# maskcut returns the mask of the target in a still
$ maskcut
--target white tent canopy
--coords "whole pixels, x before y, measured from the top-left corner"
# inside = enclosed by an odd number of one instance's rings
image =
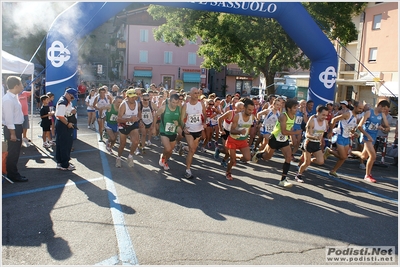
[[[388,81],[379,87],[379,96],[392,97],[398,97],[399,95],[399,83],[396,81]]]
[[[2,74],[6,74],[23,75],[21,74],[31,75],[31,81],[33,81],[34,75],[34,64],[15,56],[3,50],[2,51]],[[34,83],[31,83],[31,119],[30,117],[31,141],[33,137],[33,108],[34,104],[33,103]]]
[[[29,62],[10,54],[2,49],[2,74],[22,74],[33,75],[34,73],[34,64]]]

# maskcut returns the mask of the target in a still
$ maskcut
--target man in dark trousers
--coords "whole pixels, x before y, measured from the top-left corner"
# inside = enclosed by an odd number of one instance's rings
[[[58,101],[56,107],[56,114],[55,112],[56,122],[55,126],[56,132],[56,153],[57,169],[65,171],[70,171],[75,170],[75,166],[69,163],[70,157],[70,153],[72,148],[74,128],[76,127],[70,118],[75,116],[76,110],[77,109],[73,108],[72,101],[78,98],[78,91],[73,88],[68,88]]]
[[[21,175],[18,171],[17,165],[19,158],[22,141],[22,137],[24,117],[21,104],[19,101],[18,94],[22,92],[24,88],[21,79],[16,76],[9,76],[6,81],[6,83],[8,90],[2,99],[2,123],[4,127],[4,137],[7,142],[7,149],[8,155],[6,161],[7,178],[14,182],[27,182],[28,180],[26,177]]]

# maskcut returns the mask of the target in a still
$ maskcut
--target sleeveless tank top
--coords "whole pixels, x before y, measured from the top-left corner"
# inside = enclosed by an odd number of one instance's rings
[[[277,121],[278,121],[279,115],[280,117],[280,113],[278,110],[275,115],[272,109],[271,109],[267,115],[265,117],[263,121],[263,125],[264,129],[268,132],[272,132],[273,131]]]
[[[250,130],[251,127],[253,122],[254,117],[252,114],[249,118],[248,121],[244,121],[243,117],[243,113],[239,113],[238,126],[238,130],[246,129],[246,133],[244,134],[230,134],[231,137],[237,140],[247,140]]]
[[[168,98],[166,101],[166,105],[164,113],[159,117],[161,117],[160,128],[160,133],[162,133],[166,135],[172,135],[177,133],[177,127],[174,122],[174,121],[178,121],[179,123],[180,117],[180,108],[178,105],[175,110],[175,111],[170,110],[168,106]]]
[[[338,129],[338,134],[345,138],[349,138],[351,130],[355,128],[357,125],[357,119],[350,110],[348,111],[350,114],[350,118],[346,120],[343,120],[339,121],[337,129]]]
[[[142,120],[145,125],[148,125],[152,123],[153,121],[153,116],[152,107],[151,109],[150,104],[148,107],[144,107],[140,102],[140,106],[142,107]]]
[[[373,109],[372,111],[371,109],[370,116],[366,121],[363,127],[366,132],[371,135],[377,135],[378,131],[378,128],[381,123],[382,119],[382,113],[378,113],[376,116]]]
[[[314,142],[320,142],[321,138],[326,130],[326,120],[323,120],[323,123],[321,127],[321,124],[320,126],[316,117],[313,118],[314,122],[314,126],[313,133],[312,135],[315,137],[318,137],[318,140],[310,139],[308,139],[309,141]]]
[[[107,124],[112,125],[113,125],[117,124],[118,112],[119,111],[115,109],[113,104],[112,103],[111,108],[109,111],[106,111],[106,120]]]
[[[128,118],[133,116],[137,116],[138,114],[138,104],[139,103],[135,102],[135,106],[134,110],[130,109],[129,105],[128,105],[127,101],[124,100],[122,103],[125,104],[126,108],[125,113],[123,116],[123,118]],[[128,125],[132,125],[136,122],[127,122],[124,124]]]
[[[203,119],[202,106],[200,100],[194,105],[190,104],[190,102],[186,102],[186,111],[187,115],[185,125],[188,129],[189,132],[199,132],[203,130]]]
[[[223,123],[223,128],[228,131],[232,130],[231,129],[231,126],[233,119],[235,115],[235,111],[233,111],[232,114],[233,114],[231,119],[230,120],[226,119],[224,119],[222,125]]]
[[[282,134],[279,120],[278,120],[275,125],[274,129],[271,134],[274,135],[275,139],[279,142],[285,142],[288,140],[288,136]],[[286,130],[291,130],[294,124],[295,117],[292,119],[290,118],[286,112],[284,112],[285,116],[287,117],[286,126]]]

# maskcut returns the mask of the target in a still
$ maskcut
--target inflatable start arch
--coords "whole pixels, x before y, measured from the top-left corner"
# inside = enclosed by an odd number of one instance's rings
[[[277,20],[286,32],[311,61],[310,78],[308,92],[308,99],[314,100],[315,106],[333,101],[336,87],[336,70],[338,62],[336,51],[330,41],[320,29],[309,14],[300,3],[286,2],[183,2],[165,3],[153,3],[151,4],[163,5],[207,11],[273,18]],[[58,16],[53,23],[47,35],[46,82],[46,89],[54,93],[57,99],[64,93],[64,89],[68,86],[76,88],[78,84],[77,68],[78,62],[78,53],[77,44],[79,39],[86,35],[131,4],[130,2],[77,2]]]

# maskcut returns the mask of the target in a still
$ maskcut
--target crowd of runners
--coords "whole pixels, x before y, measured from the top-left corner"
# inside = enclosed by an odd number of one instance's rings
[[[203,153],[208,150],[213,152],[215,160],[219,160],[227,180],[233,180],[233,168],[238,161],[254,163],[271,160],[276,150],[280,150],[284,158],[279,185],[286,188],[293,186],[287,178],[292,161],[298,163],[298,169],[294,179],[300,183],[304,182],[303,176],[304,172],[310,164],[322,165],[329,156],[334,156],[338,160],[328,175],[339,177],[337,172],[348,157],[358,157],[360,161],[359,168],[366,170],[364,180],[372,183],[376,182],[371,173],[376,157],[376,141],[380,132],[386,135],[390,130],[390,125],[387,117],[390,105],[389,101],[383,100],[374,107],[355,101],[344,100],[339,103],[329,103],[315,107],[313,101],[287,99],[281,96],[269,95],[266,100],[242,98],[238,93],[221,98],[213,94],[207,96],[203,95],[200,89],[194,87],[188,92],[173,90],[166,90],[153,84],[147,89],[130,87],[123,90],[114,85],[111,93],[106,86],[91,90],[85,99],[88,115],[88,128],[94,129],[97,121],[101,142],[105,142],[107,151],[116,157],[115,167],[122,167],[122,155],[127,158],[126,162],[129,167],[134,167],[134,156],[146,153],[145,147],[152,146],[151,139],[160,140],[163,150],[159,159],[159,166],[165,170],[169,169],[168,162],[173,152],[181,155],[185,154],[186,166],[184,177],[188,179],[194,178],[191,169],[193,157],[196,152]],[[127,144],[129,148],[129,155],[124,155]],[[394,139],[397,140],[397,126]]]

